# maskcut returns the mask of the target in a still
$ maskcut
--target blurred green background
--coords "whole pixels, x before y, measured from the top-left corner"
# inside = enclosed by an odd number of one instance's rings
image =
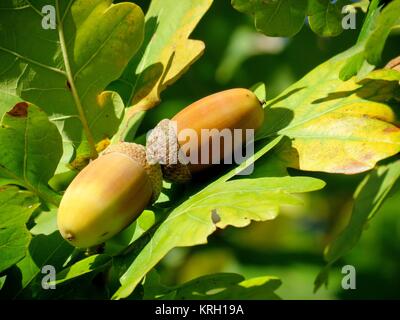
[[[282,279],[282,285],[277,292],[283,299],[321,299],[400,298],[400,219],[398,210],[400,206],[400,193],[395,191],[370,224],[357,247],[333,268],[328,288],[323,288],[314,294],[312,285],[323,264],[323,251],[325,246],[348,221],[352,206],[352,194],[364,175],[347,176],[312,173],[308,175],[321,178],[329,184],[323,191],[307,195],[304,199],[306,205],[301,208],[283,208],[281,215],[276,220],[263,223],[253,223],[248,227],[241,229],[227,228],[210,236],[208,245],[184,249],[175,249],[162,261],[158,268],[163,282],[169,285],[178,284],[202,275],[219,272],[237,272],[247,278],[268,275],[276,276]],[[345,30],[338,38],[319,38],[306,26],[293,39],[269,38],[255,32],[252,19],[234,10],[228,0],[216,0],[191,37],[205,41],[206,47],[204,55],[181,79],[162,94],[162,104],[147,114],[142,128],[152,128],[160,119],[172,116],[179,110],[195,100],[218,91],[235,87],[250,87],[260,81],[266,83],[269,98],[273,97],[318,65],[336,54],[352,46],[355,42],[363,21],[363,14],[359,13],[357,17],[357,30]],[[341,268],[348,264],[353,265],[357,270],[356,290],[342,290],[341,285]],[[387,43],[384,54],[384,63],[400,54],[400,34],[393,34]],[[150,0],[134,1],[146,11]]]

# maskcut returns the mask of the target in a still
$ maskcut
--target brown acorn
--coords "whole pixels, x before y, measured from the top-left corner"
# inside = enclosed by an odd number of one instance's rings
[[[100,244],[114,236],[130,224],[140,215],[147,205],[158,198],[162,184],[162,174],[159,164],[151,165],[147,163],[145,150],[143,146],[131,143],[121,143],[109,147],[95,160],[88,164],[76,177],[68,187],[62,199],[58,212],[58,228],[63,237],[75,247],[86,248]]]
[[[182,183],[189,181],[192,174],[210,167],[213,163],[217,163],[246,142],[245,135],[245,129],[257,130],[262,126],[264,119],[264,111],[261,103],[253,92],[246,89],[238,88],[220,92],[206,97],[186,107],[171,119],[161,121],[149,136],[147,142],[147,148],[148,158],[154,162],[161,161],[164,179],[171,182]],[[242,139],[233,139],[231,144],[220,143],[219,151],[212,148],[213,139],[217,139],[224,130],[228,130],[233,138],[235,129],[241,131]],[[211,130],[209,135],[203,135],[204,129]],[[184,134],[191,131],[195,137],[189,137]],[[186,161],[179,161],[186,157]],[[195,155],[190,153],[195,150]],[[188,162],[187,158],[193,160]]]

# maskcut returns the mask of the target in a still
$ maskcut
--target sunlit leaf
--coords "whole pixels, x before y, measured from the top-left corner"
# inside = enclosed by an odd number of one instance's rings
[[[346,63],[341,67],[340,76],[341,80],[349,80],[353,75],[358,75],[358,78],[362,78],[377,65],[380,63],[382,51],[383,51],[385,43],[392,29],[400,24],[399,20],[400,0],[395,0],[382,9],[379,0],[372,0],[369,6],[367,16],[360,33],[357,43],[354,48],[352,55],[348,59]]]
[[[339,71],[353,51],[350,50],[324,63],[312,71],[302,79],[288,88],[278,97],[266,103],[266,119],[264,127],[259,136],[285,135],[291,139],[280,151],[280,157],[288,162],[288,166],[304,170],[351,174],[362,172],[372,169],[378,161],[400,152],[400,131],[394,124],[396,115],[388,103],[397,96],[400,89],[399,85],[400,73],[392,70],[377,70],[370,73],[363,79],[359,81],[354,77],[345,82],[339,79]]]
[[[259,101],[264,101],[266,100],[267,92],[266,85],[263,83],[258,83],[254,85],[250,90],[254,92],[254,93],[257,97]]]
[[[188,39],[192,32],[211,5],[212,0],[193,0],[181,1],[178,6],[176,0],[153,0],[146,15],[145,34],[145,39],[140,53],[132,59],[120,79],[111,84],[110,88],[120,93],[129,108],[118,133],[117,140],[124,140],[136,123],[135,118],[136,112],[149,109],[157,105],[160,101],[160,93],[169,85],[175,82],[203,53],[205,46],[202,41]]]
[[[56,275],[56,281],[53,283],[56,285],[70,280],[92,272],[97,271],[103,269],[111,263],[111,257],[107,255],[101,254],[97,254],[88,257],[79,261],[71,266],[63,270]]]
[[[63,164],[68,163],[74,157],[74,149],[78,149],[78,161],[82,161],[82,157],[97,157],[96,144],[106,138],[110,138],[117,129],[122,117],[124,106],[119,94],[103,91],[109,83],[118,78],[141,44],[143,37],[144,16],[140,8],[135,4],[126,2],[114,5],[108,0],[89,1],[85,0],[67,1],[54,0],[22,1],[5,0],[0,2],[0,94],[15,95],[42,108],[57,125],[63,135],[64,147]],[[44,29],[42,25],[43,15],[41,11],[46,4],[55,8],[57,19],[56,29]]]
[[[303,202],[293,194],[321,189],[325,185],[321,180],[304,177],[283,177],[277,178],[242,179],[211,185],[186,201],[172,211],[154,232],[152,236],[120,279],[121,286],[112,298],[116,299],[125,298],[130,294],[149,270],[153,267],[172,249],[176,247],[184,247],[207,243],[207,237],[218,228],[224,228],[229,225],[240,227],[247,226],[252,220],[259,221],[274,219],[282,205],[298,205]]]
[[[377,20],[374,30],[368,39],[366,43],[365,49],[366,59],[370,64],[376,65],[380,62],[385,43],[390,33],[393,28],[400,27],[400,0],[394,0],[385,7],[382,11]]]
[[[57,209],[54,209],[50,211],[43,211],[34,219],[35,225],[30,230],[30,231],[33,235],[37,235],[41,234],[45,235],[49,235],[58,230],[57,223]]]

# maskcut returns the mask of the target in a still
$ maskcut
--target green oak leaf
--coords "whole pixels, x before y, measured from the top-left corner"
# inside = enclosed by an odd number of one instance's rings
[[[5,270],[16,263],[23,258],[26,254],[27,250],[31,237],[29,232],[25,226],[18,225],[14,226],[10,226],[6,228],[0,230],[0,253],[2,259],[0,265],[0,271]]]
[[[253,16],[255,23],[256,29],[268,36],[275,36],[290,37],[298,33],[301,29],[303,27],[306,16],[308,3],[307,0],[279,0],[275,1],[253,0],[232,0],[231,2],[234,8],[239,11]]]
[[[259,101],[265,101],[266,99],[267,93],[267,89],[265,84],[261,82],[260,82],[251,87],[250,90],[254,92],[254,93],[257,97]]]
[[[261,145],[257,147],[256,151],[253,156],[252,156],[247,159],[242,163],[217,179],[208,186],[209,187],[223,183],[235,177],[235,176],[239,176],[252,166],[253,166],[253,172],[246,172],[250,174],[256,172],[255,166],[255,162],[258,161],[257,164],[264,161],[266,158],[262,158],[265,154],[269,152],[278,146],[283,140],[284,136],[279,136],[272,139],[266,139],[262,140]]]
[[[106,267],[111,265],[112,261],[112,256],[118,255],[132,243],[138,239],[155,224],[155,213],[149,210],[145,210],[134,223],[105,243],[105,250],[104,254],[96,254],[84,259],[80,260],[57,273],[55,285],[70,281],[87,274],[97,271],[101,271]],[[48,234],[49,225],[51,230],[55,222],[56,216],[53,212],[44,212],[34,221],[38,223],[30,232],[35,233]]]
[[[73,251],[75,249],[71,246],[63,239],[58,231],[57,231],[49,235],[44,235],[42,234],[34,236],[29,246],[28,252],[24,259],[18,262],[16,266],[19,274],[13,276],[9,275],[7,279],[12,284],[12,288],[9,288],[7,295],[13,298],[29,298],[31,299],[43,293],[44,289],[42,287],[41,282],[44,275],[42,272],[42,268],[47,265],[53,266],[56,272],[61,271],[64,264]],[[7,287],[7,281],[5,285]]]
[[[341,0],[334,3],[328,0],[309,0],[308,7],[309,23],[312,30],[316,33],[322,36],[326,37],[330,37],[337,36],[343,32],[342,22],[343,18],[342,11],[343,6],[348,2]]]
[[[182,300],[262,300],[275,300],[280,299],[275,292],[281,284],[280,280],[274,277],[264,276],[245,280],[242,275],[231,273],[220,273],[203,276],[192,280],[180,285],[172,287],[167,287],[161,284],[159,275],[153,270],[147,275],[143,285],[144,295],[143,299]]]
[[[378,161],[396,154],[400,151],[400,130],[395,124],[395,113],[390,106],[390,102],[398,95],[400,89],[399,85],[400,73],[393,70],[377,70],[370,73],[362,80],[358,80],[354,77],[345,82],[339,79],[339,72],[353,51],[349,50],[329,60],[313,70],[302,79],[285,90],[282,94],[266,103],[266,120],[263,128],[257,136],[262,137],[284,135],[288,137],[289,141],[280,147],[279,155],[282,160],[286,161],[288,166],[303,170],[350,174],[362,172],[372,169]]]
[[[116,138],[118,140],[124,140],[131,131],[131,127],[141,120],[135,119],[136,112],[149,109],[157,105],[160,101],[160,93],[168,86],[174,83],[203,53],[205,46],[202,41],[188,39],[203,16],[211,6],[213,0],[192,0],[180,1],[178,6],[176,0],[153,0],[146,15],[145,39],[140,53],[132,59],[123,74],[118,80],[111,84],[110,89],[119,92],[126,104],[131,107],[127,109],[126,115]]]
[[[117,299],[128,297],[145,275],[152,268],[171,250],[176,247],[184,247],[207,243],[207,237],[218,228],[224,228],[230,225],[237,227],[246,227],[252,220],[263,221],[274,219],[278,213],[280,206],[285,205],[298,205],[303,202],[293,194],[307,192],[320,189],[324,187],[323,181],[317,179],[305,177],[284,177],[276,178],[242,179],[216,183],[212,184],[193,196],[171,211],[162,223],[157,227],[148,242],[138,254],[126,271],[120,278],[121,285],[112,298]],[[129,259],[129,252],[126,257]]]
[[[261,32],[268,36],[279,37],[290,37],[296,35],[302,28],[307,15],[311,29],[320,36],[329,37],[336,36],[343,32],[342,22],[345,15],[343,9],[347,4],[347,8],[355,12],[357,7],[365,12],[369,4],[369,0],[364,0],[354,3],[349,0],[339,0],[334,2],[330,0],[231,0],[233,7],[240,12],[247,14],[253,17],[257,31]]]
[[[64,146],[63,165],[69,162],[76,156],[78,162],[84,162],[83,158],[95,158],[97,154],[96,144],[105,139],[111,138],[117,129],[123,115],[124,105],[118,94],[104,90],[111,81],[118,79],[127,65],[142,43],[144,31],[144,17],[140,8],[132,3],[112,4],[112,0],[72,0],[68,1],[54,0],[21,1],[3,0],[0,4],[0,94],[14,95],[41,107],[58,127],[63,136]],[[41,12],[42,8],[49,5],[54,7],[57,21],[55,30],[42,28],[42,21],[45,17]]]
[[[272,177],[280,177],[289,176],[288,172],[287,167],[285,162],[280,159],[278,153],[273,151],[267,155],[269,156],[264,157],[257,161],[257,165],[254,167],[254,171],[250,176],[251,178]],[[275,150],[279,150],[278,146]],[[284,140],[281,142],[283,143],[286,141]]]
[[[19,102],[12,109],[3,116],[0,128],[0,184],[17,184],[27,189],[47,202],[57,205],[60,197],[52,191],[48,186],[48,181],[53,175],[60,160],[62,153],[62,144],[61,137],[54,123],[50,122],[46,114],[39,108],[31,104],[24,102]]]
[[[322,285],[328,281],[329,269],[334,263],[349,252],[358,242],[367,223],[379,210],[400,177],[400,161],[398,160],[386,165],[381,165],[374,169],[361,183],[355,193],[354,200],[355,200],[351,217],[347,225],[339,235],[327,247],[324,254],[327,265],[322,269],[315,282],[315,290],[318,290]]]
[[[373,31],[369,37],[366,43],[365,48],[365,53],[366,59],[370,64],[377,65],[379,64],[381,59],[381,55],[383,51],[386,40],[389,36],[392,29],[400,27],[400,0],[395,0],[388,4],[382,11],[377,20],[376,25]]]
[[[45,235],[49,235],[58,230],[57,223],[57,208],[55,208],[49,211],[42,211],[34,220],[35,224],[30,230],[31,234],[33,235],[37,235],[41,234]]]
[[[33,211],[39,206],[37,198],[31,193],[27,191],[21,191],[16,187],[4,187],[0,189],[0,273],[16,263],[26,255],[31,237],[31,236],[27,229],[26,224]]]
[[[129,267],[137,255],[143,248],[150,239],[154,231],[165,218],[165,211],[162,210],[156,216],[158,221],[154,224],[153,219],[144,217],[144,223],[140,223],[146,227],[140,227],[138,234],[136,225],[132,227],[133,231],[128,231],[132,228],[130,226],[127,230],[127,237],[124,232],[122,247],[123,249],[129,240],[132,245],[122,252],[123,254],[115,258],[113,262],[113,266],[111,286],[117,290],[120,286],[120,277]],[[281,141],[283,137],[279,136],[271,140],[268,140],[261,145],[256,153],[237,167],[234,168],[214,181],[209,187],[221,184],[227,181],[247,168],[253,165],[255,161],[264,162],[261,158],[268,152],[277,146]],[[172,207],[167,203],[171,200],[169,195],[162,193],[157,203],[158,205],[162,205],[168,208]],[[110,244],[114,246],[115,242],[113,239],[107,243],[106,249],[106,253],[110,251],[107,248]],[[117,250],[111,249],[111,253],[121,251],[121,245],[117,246]],[[164,191],[169,190],[170,192],[170,185],[164,183]],[[132,243],[130,234],[133,232],[134,243]],[[138,220],[142,219],[141,215]],[[283,175],[287,177],[287,173]],[[157,211],[160,211],[159,207]]]
[[[353,54],[348,59],[346,63],[341,67],[340,78],[343,80],[347,80],[357,74],[359,78],[363,77],[377,65],[380,63],[382,51],[383,51],[385,43],[393,28],[400,26],[400,18],[398,13],[400,9],[400,0],[395,0],[382,9],[379,0],[372,0],[369,6],[367,16],[360,33],[357,43],[354,47]]]
[[[118,254],[138,239],[153,226],[156,222],[157,217],[153,211],[149,210],[144,210],[141,214],[132,224],[122,231],[106,242],[105,249],[105,253],[112,256]]]
[[[112,259],[110,256],[103,254],[97,254],[88,257],[77,262],[71,266],[63,270],[56,275],[56,281],[53,283],[56,285],[84,275],[96,271],[101,271],[112,263]]]
[[[353,76],[359,73],[360,69],[372,71],[375,68],[365,61],[364,56],[364,49],[365,43],[372,31],[373,27],[376,23],[376,20],[380,13],[379,0],[373,0],[368,6],[368,12],[359,35],[358,39],[352,54],[342,68],[340,72],[340,79],[345,81],[349,79]],[[360,71],[360,76],[365,76],[365,72],[361,73]]]

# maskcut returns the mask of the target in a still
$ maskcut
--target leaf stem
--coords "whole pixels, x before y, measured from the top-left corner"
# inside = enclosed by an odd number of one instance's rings
[[[56,6],[58,25],[58,30],[60,42],[61,49],[66,70],[66,74],[71,90],[73,97],[79,116],[81,122],[89,145],[90,151],[90,157],[93,159],[97,158],[98,155],[95,144],[94,139],[91,132],[81,101],[76,88],[70,64],[67,50],[66,45],[64,33],[63,26],[61,19],[59,7],[59,0],[56,1]]]

